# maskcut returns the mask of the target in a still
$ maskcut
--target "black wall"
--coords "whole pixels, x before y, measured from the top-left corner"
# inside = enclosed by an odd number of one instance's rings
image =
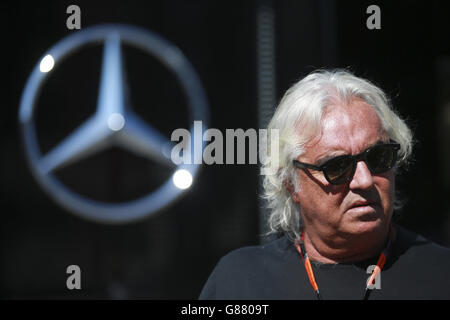
[[[1,124],[1,156],[0,296],[7,298],[196,298],[213,267],[221,256],[236,248],[258,243],[258,170],[257,165],[205,166],[192,188],[182,199],[156,216],[126,225],[108,226],[83,220],[67,212],[52,201],[34,180],[25,161],[17,118],[20,96],[31,70],[45,51],[72,31],[66,29],[66,7],[76,3],[82,11],[82,28],[106,22],[128,23],[156,32],[180,48],[196,69],[206,90],[211,108],[211,127],[223,130],[227,128],[257,128],[256,47],[256,16],[258,1],[173,1],[50,1],[40,3],[17,1],[2,5],[2,48],[4,56],[3,93]],[[399,178],[398,185],[408,202],[402,211],[399,223],[444,245],[450,246],[448,129],[450,125],[444,116],[449,97],[450,26],[446,14],[445,2],[311,1],[274,1],[276,44],[277,99],[296,81],[317,68],[347,67],[381,86],[391,97],[396,108],[412,127],[417,141],[413,165]],[[39,101],[36,122],[41,149],[48,150],[73,130],[94,111],[100,71],[101,47],[92,47],[81,52],[55,69]],[[64,183],[80,193],[100,200],[114,202],[132,199],[151,191],[171,174],[148,161],[114,148],[61,171],[58,176]],[[154,61],[147,61],[143,53],[126,48],[125,57],[134,110],[169,136],[172,129],[188,126],[186,106],[173,78]],[[72,264],[78,264],[82,271],[82,291],[69,291],[66,287],[66,267]],[[382,14],[382,30],[368,30],[366,9],[369,4],[379,4]]]

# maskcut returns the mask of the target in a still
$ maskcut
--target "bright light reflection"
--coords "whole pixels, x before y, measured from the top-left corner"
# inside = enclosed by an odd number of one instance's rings
[[[188,170],[183,169],[179,169],[174,173],[173,178],[173,182],[176,187],[180,189],[186,189],[190,187],[193,181],[193,178],[191,174]]]
[[[121,114],[117,113],[112,113],[108,118],[108,125],[110,129],[114,131],[118,131],[122,129],[125,123],[125,119],[124,118]]]
[[[54,65],[54,58],[49,54],[48,54],[41,60],[40,67],[40,71],[44,73],[46,73],[53,69]]]

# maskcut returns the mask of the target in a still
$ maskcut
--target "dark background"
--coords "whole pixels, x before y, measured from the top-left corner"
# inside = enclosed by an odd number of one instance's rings
[[[20,98],[29,74],[44,52],[62,38],[74,32],[66,28],[66,7],[74,3],[81,8],[82,28],[103,23],[125,23],[143,27],[159,34],[180,48],[197,71],[206,90],[211,108],[211,128],[258,128],[256,18],[257,6],[271,1],[172,1],[92,1],[2,2],[1,12],[3,69],[1,136],[0,298],[141,298],[174,299],[197,298],[204,283],[220,257],[234,249],[259,243],[258,167],[254,165],[225,165],[204,166],[195,183],[182,199],[158,215],[125,225],[111,226],[85,221],[57,206],[44,192],[32,177],[24,156],[17,117]],[[317,68],[345,67],[373,81],[387,92],[397,110],[413,129],[416,141],[413,165],[398,178],[398,186],[407,201],[398,223],[443,245],[450,246],[449,188],[450,182],[450,21],[445,1],[273,1],[275,25],[276,100],[296,81]],[[93,46],[76,54],[53,70],[37,106],[36,126],[42,152],[47,151],[73,130],[95,110],[101,62],[101,46]],[[144,159],[114,148],[69,167],[56,174],[62,182],[84,195],[100,200],[113,202],[126,201],[146,194],[170,176],[169,172]],[[136,49],[125,48],[126,67],[134,110],[168,136],[174,128],[190,126],[184,98],[172,76],[158,64]],[[79,265],[82,271],[82,291],[66,289],[66,267],[72,264]],[[366,9],[371,3],[381,7],[381,30],[368,30]]]

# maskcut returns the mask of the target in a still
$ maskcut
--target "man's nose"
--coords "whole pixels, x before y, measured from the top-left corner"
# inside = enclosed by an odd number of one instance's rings
[[[370,171],[369,169],[364,161],[358,161],[357,164],[354,176],[350,182],[350,188],[353,189],[368,189],[372,187],[374,183],[373,176]]]

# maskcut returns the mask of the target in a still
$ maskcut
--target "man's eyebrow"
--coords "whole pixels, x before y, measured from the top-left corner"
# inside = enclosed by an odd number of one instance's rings
[[[334,150],[329,153],[322,156],[315,160],[315,164],[316,166],[320,166],[322,165],[329,160],[335,157],[343,155],[348,155],[342,150]],[[364,151],[376,145],[385,143],[387,143],[381,140],[379,140],[367,147]]]
[[[335,157],[342,155],[346,155],[347,154],[343,151],[341,151],[335,150],[337,151],[332,151],[332,152],[327,154],[323,156],[318,159],[316,159],[315,164],[316,166],[320,166],[329,160]]]

